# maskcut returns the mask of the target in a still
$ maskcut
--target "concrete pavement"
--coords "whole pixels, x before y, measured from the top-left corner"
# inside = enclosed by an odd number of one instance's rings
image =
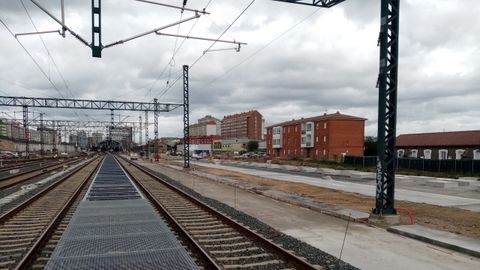
[[[330,177],[326,179],[319,176],[317,177],[307,176],[303,175],[291,174],[287,171],[283,172],[282,173],[253,168],[244,168],[201,162],[191,162],[197,165],[202,166],[233,171],[267,178],[277,180],[295,182],[308,184],[321,187],[357,193],[369,196],[375,196],[375,186],[368,184],[364,184],[334,180]],[[480,212],[480,199],[467,198],[442,194],[431,193],[422,191],[416,191],[396,188],[395,193],[396,199],[420,203],[425,203],[435,205],[461,208],[473,211]]]

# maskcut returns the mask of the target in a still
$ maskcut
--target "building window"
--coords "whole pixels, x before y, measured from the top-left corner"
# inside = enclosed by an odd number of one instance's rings
[[[413,149],[412,148],[410,157],[413,158],[417,158],[418,156],[418,150],[417,149]]]
[[[473,159],[476,160],[480,160],[480,149],[475,149],[473,152]]]
[[[326,136],[323,136],[323,141],[325,144],[327,140]]]
[[[295,132],[297,132],[297,126],[295,126]]]
[[[437,159],[442,160],[447,160],[448,158],[448,150],[446,149],[441,149],[437,152],[439,152],[439,158]]]
[[[464,155],[465,151],[464,149],[458,149],[455,151],[456,157],[455,156],[456,160],[458,160],[462,159],[463,155]]]
[[[327,123],[325,121],[324,123],[324,129],[328,128],[327,127]]]
[[[424,152],[424,159],[431,159],[432,150],[428,149],[426,149],[422,152]]]
[[[316,136],[316,141],[318,144],[318,136]]]
[[[399,158],[403,158],[405,153],[405,150],[403,149],[398,149],[397,152],[397,157]]]
[[[323,149],[323,156],[326,156],[326,149]]]
[[[306,131],[312,131],[312,129],[313,123],[306,123]]]

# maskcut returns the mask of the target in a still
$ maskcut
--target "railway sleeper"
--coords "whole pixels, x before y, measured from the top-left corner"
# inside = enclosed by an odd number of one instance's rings
[[[195,237],[198,238],[223,238],[235,236],[239,236],[240,234],[237,232],[234,231],[225,233],[209,234],[204,234],[206,235],[199,234],[195,234]]]
[[[16,237],[14,238],[1,240],[0,248],[1,247],[5,245],[19,243],[29,243],[33,242],[35,238],[16,238]]]
[[[225,238],[221,238],[213,239],[209,238],[205,239],[198,239],[197,241],[202,244],[207,243],[226,243],[237,242],[237,241],[245,239],[245,237],[241,236],[234,236],[236,237]]]
[[[278,269],[286,264],[284,262],[280,260],[269,260],[271,261],[266,261],[254,263],[243,264],[239,264],[223,265],[224,269],[253,269],[257,268],[262,269]],[[275,266],[274,268],[272,267]]]
[[[212,216],[208,214],[201,215],[193,214],[178,214],[180,215],[175,215],[175,217],[176,219],[181,221],[182,220],[189,220],[202,219],[207,218]]]
[[[252,242],[248,241],[249,242],[241,242],[225,244],[216,244],[212,245],[210,244],[202,245],[202,247],[214,250],[222,250],[231,249],[231,248],[244,246],[245,247],[252,247]]]
[[[232,249],[215,250],[209,251],[212,254],[233,254],[238,253],[247,254],[251,253],[252,254],[258,254],[258,251],[263,249],[257,247],[252,247],[248,248]]]
[[[212,217],[211,221],[202,221],[186,222],[182,222],[182,225],[187,226],[203,225],[206,226],[219,223],[222,222],[217,219],[213,218]]]
[[[269,253],[260,253],[262,254],[257,254],[238,256],[222,257],[218,257],[214,258],[218,261],[225,262],[234,262],[236,261],[238,265],[239,264],[238,261],[249,261],[261,259],[265,260],[266,259],[270,260],[275,256]]]
[[[184,227],[190,231],[209,231],[221,228],[228,228],[226,225],[220,222],[217,224],[215,224],[203,226],[184,226]],[[183,223],[181,224],[183,225]]]
[[[194,234],[199,234],[220,233],[224,233],[232,231],[234,229],[224,226],[223,227],[214,229],[210,228],[211,229],[195,230],[188,229],[189,233]]]

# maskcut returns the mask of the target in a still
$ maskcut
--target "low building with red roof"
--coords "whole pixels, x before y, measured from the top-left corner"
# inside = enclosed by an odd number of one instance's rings
[[[403,134],[398,136],[396,143],[398,157],[404,157],[442,160],[451,159],[473,159],[480,160],[480,130],[475,130],[473,131],[465,131],[443,132],[430,133],[410,134]]]

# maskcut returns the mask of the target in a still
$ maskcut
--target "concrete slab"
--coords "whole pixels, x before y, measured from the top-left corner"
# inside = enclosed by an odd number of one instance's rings
[[[437,180],[430,180],[426,182],[427,187],[428,186],[442,188],[453,188],[458,187],[458,183],[453,181]]]
[[[465,186],[476,187],[480,187],[480,181],[474,180],[460,179],[456,181],[459,183],[459,186]]]
[[[282,169],[294,171],[298,171],[300,170],[298,166],[287,165],[283,165],[282,168]]]
[[[303,172],[304,171],[307,172],[315,173],[317,172],[317,168],[311,167],[305,167],[305,166],[301,168]]]
[[[246,174],[254,175],[271,179],[276,180],[295,182],[308,184],[321,187],[328,188],[357,193],[369,196],[375,196],[375,188],[374,184],[367,184],[347,182],[329,179],[325,177],[311,177],[302,175],[288,174],[288,172],[282,173],[262,170],[251,168],[243,168],[194,162],[196,165],[227,170],[235,171]],[[465,207],[469,207],[468,210],[480,212],[480,199],[465,198],[456,196],[432,193],[420,191],[409,190],[397,188],[396,191],[396,199],[401,200],[444,206],[466,209]]]
[[[428,228],[423,226],[417,225],[402,225],[398,226],[394,226],[387,229],[389,231],[396,233],[422,241],[460,252],[463,253],[480,258],[480,240],[465,237],[455,234],[443,231]]]

